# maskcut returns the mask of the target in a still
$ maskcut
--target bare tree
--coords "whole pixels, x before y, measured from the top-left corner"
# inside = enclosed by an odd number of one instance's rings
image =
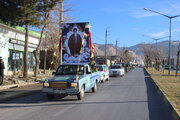
[[[159,71],[160,69],[160,65],[163,60],[164,56],[164,55],[162,51],[158,49],[153,49],[152,52],[152,54],[151,54],[154,60],[155,65],[155,69]]]
[[[121,58],[123,62],[127,64],[128,63],[132,61],[136,56],[134,52],[133,54],[133,52],[129,50],[125,50],[121,55]]]
[[[145,67],[148,68],[150,66],[152,66],[152,60],[153,62],[152,53],[153,46],[150,44],[141,44],[142,51],[144,55],[144,59]]]
[[[149,68],[147,67],[151,66],[151,68],[154,64],[155,69],[159,71],[162,60],[163,62],[164,55],[162,51],[162,50],[156,48],[151,44],[141,44],[142,51],[144,55],[144,57],[145,67]]]
[[[38,44],[36,50],[33,51],[34,57],[35,55],[36,64],[34,74],[35,77],[37,77],[37,73],[38,75],[40,61],[39,56],[39,51],[40,47],[43,37],[43,36],[46,26],[49,22],[48,20],[50,12],[47,12],[44,16],[43,20],[44,18],[44,25],[42,26],[40,39]]]
[[[57,4],[50,13],[50,14],[48,18],[49,23],[46,26],[46,39],[45,37],[46,41],[46,45],[45,43],[44,45],[45,41],[42,41],[41,48],[44,49],[42,48],[47,48],[49,50],[53,52],[53,54],[51,60],[52,60],[51,63],[51,67],[49,68],[54,68],[55,65],[55,68],[58,67],[58,58],[60,57],[59,54],[59,45],[61,34],[59,33],[60,27],[59,29],[60,13],[60,6],[61,5]],[[72,9],[72,5],[69,4],[64,1],[68,1],[67,0],[63,0],[63,9],[64,7],[63,12],[63,22],[69,22],[73,20],[72,18],[67,15],[67,13],[72,12],[70,11],[74,11]]]

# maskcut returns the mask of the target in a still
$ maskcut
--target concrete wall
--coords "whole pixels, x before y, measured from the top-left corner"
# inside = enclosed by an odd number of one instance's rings
[[[9,54],[8,50],[9,44],[9,39],[0,35],[0,55],[3,59],[5,67],[5,71],[4,71],[6,75],[7,72],[7,70],[8,66],[7,68],[8,64],[8,60]]]

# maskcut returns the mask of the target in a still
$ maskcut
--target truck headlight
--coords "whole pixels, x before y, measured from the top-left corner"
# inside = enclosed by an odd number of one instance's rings
[[[76,83],[71,83],[71,87],[77,88],[78,84]]]
[[[43,83],[44,88],[45,87],[49,87],[50,86],[49,82],[44,82],[46,83]]]

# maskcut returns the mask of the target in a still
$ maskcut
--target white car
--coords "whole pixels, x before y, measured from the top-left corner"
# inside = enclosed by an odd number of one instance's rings
[[[96,65],[95,68],[96,69],[98,70],[100,74],[100,79],[101,77],[100,82],[104,83],[102,82],[105,82],[107,80],[108,82],[109,78],[109,71],[107,66],[105,65]]]
[[[121,76],[121,77],[125,75],[125,71],[123,67],[119,64],[113,64],[115,65],[111,65],[109,71],[109,76]]]

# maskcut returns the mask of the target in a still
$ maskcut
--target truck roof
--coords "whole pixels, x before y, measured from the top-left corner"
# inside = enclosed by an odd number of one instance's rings
[[[88,63],[64,63],[66,64],[61,64],[64,65],[88,65]]]

